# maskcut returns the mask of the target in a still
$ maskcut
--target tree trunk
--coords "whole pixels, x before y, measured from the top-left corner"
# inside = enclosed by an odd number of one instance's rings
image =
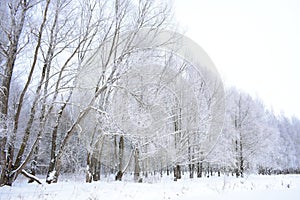
[[[181,179],[181,169],[180,165],[176,165],[174,168],[174,181],[178,181],[176,180]]]
[[[167,165],[167,176],[169,176],[170,175],[169,168]]]
[[[194,164],[192,163],[194,158],[194,154],[193,156],[194,151],[192,147],[189,145],[191,145],[190,141],[190,137],[188,137],[188,153],[189,165],[188,163],[189,171],[189,176],[190,178],[194,178]]]
[[[237,158],[236,162],[235,171],[234,169],[236,177],[238,178],[240,176],[239,167],[240,166],[239,163],[239,159],[237,155],[238,155],[239,150],[238,152],[239,148],[238,150],[238,142],[239,141],[235,140],[235,145],[236,157],[237,157],[236,160]]]
[[[92,158],[93,168],[93,181],[99,181],[100,179],[101,169],[101,165],[100,160],[94,158],[94,157]]]
[[[117,174],[115,179],[120,181],[122,180],[123,172],[123,164],[124,148],[124,136],[122,135],[120,136],[119,145],[119,150],[118,148],[119,152],[118,156],[119,162],[119,166],[118,164],[119,170]]]
[[[58,116],[56,118],[56,123],[52,131],[51,145],[50,156],[50,160],[47,174],[46,181],[46,182],[50,184],[52,182],[51,178],[53,173],[55,170],[55,163],[57,155],[56,156],[57,144],[57,136],[59,124],[63,113],[63,111],[66,105],[66,102],[61,108],[59,112],[58,111]]]
[[[86,178],[86,182],[91,183],[93,181],[99,181],[100,179],[101,169],[101,164],[99,158],[97,158],[96,159],[95,154],[88,153],[87,160],[87,167]]]
[[[239,165],[240,171],[240,175],[243,179],[244,176],[243,172],[244,174],[244,161],[243,152],[243,148],[241,138],[242,140],[241,136],[241,132],[240,135],[240,167]]]
[[[91,153],[88,152],[87,157],[87,162],[86,177],[86,181],[87,183],[91,183],[92,181],[92,173],[90,165],[91,167]]]
[[[13,180],[14,182],[14,178],[13,174],[10,174],[11,168],[9,165],[10,161],[10,156],[6,156],[6,159],[4,167],[2,170],[1,178],[1,182],[0,186],[6,185],[8,186],[12,186]]]
[[[202,161],[200,162],[198,162],[197,165],[197,177],[200,178],[202,177],[203,169],[203,165]]]
[[[115,178],[116,181],[121,181],[122,180],[123,172],[122,171],[118,171],[118,172]]]
[[[97,155],[93,154],[92,157],[92,171],[93,181],[98,181],[100,180],[101,168],[100,155]]]
[[[113,136],[114,146],[114,155],[112,159],[114,160],[112,162],[113,166],[112,164],[113,169],[113,173],[117,173],[116,172],[118,168],[117,161],[118,163],[118,152],[117,154],[118,150],[118,146],[117,137],[116,135]]]
[[[194,164],[189,164],[189,168],[190,178],[194,178]]]
[[[207,166],[206,175],[208,179],[210,176],[210,166],[208,162]]]
[[[136,182],[140,182],[140,173],[139,158],[139,149],[137,148],[135,149],[134,160],[134,181]]]

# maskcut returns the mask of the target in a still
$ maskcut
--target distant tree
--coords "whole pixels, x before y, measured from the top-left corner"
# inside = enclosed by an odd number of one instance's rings
[[[299,120],[294,117],[292,120],[284,116],[280,116],[278,120],[278,129],[279,127],[281,141],[282,143],[280,151],[281,155],[281,169],[286,173],[292,173],[298,169],[299,169],[299,153],[298,155],[299,149]]]
[[[235,153],[235,161],[236,159],[235,172],[237,177],[239,176],[243,177],[245,170],[250,168],[254,160],[258,158],[259,154],[263,154],[263,150],[268,144],[266,143],[271,133],[268,131],[266,131],[266,122],[265,118],[264,107],[259,103],[251,98],[250,96],[235,89],[231,89],[229,97],[227,101],[230,105],[229,112],[229,117],[232,134],[234,135],[232,142],[232,146]]]

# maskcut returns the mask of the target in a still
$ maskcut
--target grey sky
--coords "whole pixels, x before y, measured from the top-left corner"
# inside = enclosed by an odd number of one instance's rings
[[[300,118],[300,1],[294,0],[183,0],[175,0],[175,15],[180,26],[180,31],[198,43],[209,55],[214,62],[220,73],[226,85],[233,85],[246,91],[252,95],[260,97],[268,107],[273,107],[274,111],[278,114],[282,111],[289,116],[294,115]]]

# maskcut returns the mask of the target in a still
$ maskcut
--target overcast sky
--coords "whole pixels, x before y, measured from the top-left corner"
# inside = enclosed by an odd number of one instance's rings
[[[272,106],[274,111],[278,114],[283,111],[287,116],[296,115],[299,119],[300,115],[300,0],[175,0],[175,15],[179,24],[181,31],[200,45],[208,54],[214,62],[222,77],[226,85],[233,85],[244,90],[254,96],[260,97],[268,107]]]

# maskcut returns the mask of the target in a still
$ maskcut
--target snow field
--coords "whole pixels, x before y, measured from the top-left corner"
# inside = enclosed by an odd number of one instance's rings
[[[162,179],[155,177],[145,180],[146,183],[134,183],[130,181],[115,182],[110,179],[92,183],[84,183],[83,180],[75,181],[70,179],[63,180],[56,184],[47,185],[45,182],[43,185],[33,184],[27,184],[26,180],[22,179],[16,182],[14,186],[10,187],[5,186],[0,188],[0,200],[13,200],[17,199],[28,200],[38,199],[53,200],[118,200],[138,200],[178,200],[183,199],[187,200],[202,199],[212,199],[217,200],[221,199],[236,200],[241,199],[245,200],[250,199],[277,200],[281,199],[296,200],[300,199],[300,175],[288,175],[266,176],[251,175],[242,179],[229,176],[194,179],[190,179],[185,177],[181,180],[174,182],[171,177],[163,177]]]

